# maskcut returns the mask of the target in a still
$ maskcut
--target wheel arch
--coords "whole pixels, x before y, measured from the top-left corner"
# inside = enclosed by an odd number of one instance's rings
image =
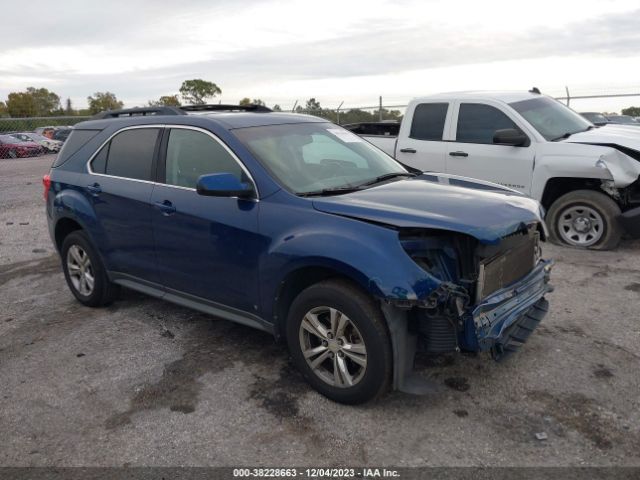
[[[560,177],[553,177],[548,179],[544,187],[541,199],[542,206],[548,211],[553,203],[559,198],[568,193],[579,190],[591,190],[607,195],[607,193],[600,188],[603,179],[594,178]]]
[[[365,275],[348,265],[333,261],[324,260],[297,266],[284,275],[278,284],[272,302],[272,319],[274,323],[274,334],[279,341],[284,336],[288,311],[294,299],[304,290],[312,285],[328,279],[339,279],[347,281],[353,284],[369,295],[380,298],[382,294],[375,284],[369,281]]]

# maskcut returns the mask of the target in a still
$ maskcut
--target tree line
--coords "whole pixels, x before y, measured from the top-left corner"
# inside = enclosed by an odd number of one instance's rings
[[[70,97],[63,102],[59,95],[45,88],[28,87],[25,91],[10,93],[4,102],[0,101],[0,117],[24,118],[33,117],[68,116],[78,115],[83,116],[93,115],[102,111],[121,109],[124,105],[112,91],[97,92],[87,97],[88,109],[74,109]],[[179,107],[184,104],[205,104],[222,93],[221,88],[213,82],[200,79],[191,79],[183,82],[179,89],[179,93],[164,95],[155,100],[149,100],[147,106],[172,106]],[[298,113],[305,113],[325,118],[336,123],[351,123],[371,121],[377,121],[380,117],[380,110],[369,111],[358,109],[349,109],[339,113],[334,109],[323,108],[315,98],[309,98],[304,105],[297,105],[294,111]],[[386,120],[401,120],[401,111],[382,109],[382,118]],[[256,98],[252,99],[246,97],[239,101],[240,105],[257,105],[266,106],[264,101]],[[279,104],[269,107],[274,111],[283,111]]]

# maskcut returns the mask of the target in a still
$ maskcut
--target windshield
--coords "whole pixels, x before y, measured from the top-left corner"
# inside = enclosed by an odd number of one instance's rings
[[[547,97],[540,97],[512,103],[509,104],[530,123],[545,139],[550,141],[565,138],[571,134],[587,130],[593,125],[591,123],[572,110],[557,101]]]
[[[620,115],[616,116],[615,115],[608,118],[611,120],[620,123],[631,124],[635,124],[637,123],[632,117],[628,116],[624,116]]]
[[[0,135],[0,141],[4,143],[18,143],[22,142],[22,140],[18,138],[14,137],[10,135]]]
[[[238,129],[232,131],[249,149],[258,160],[289,190],[297,194],[303,194],[325,190],[357,187],[363,184],[374,181],[380,176],[398,174],[407,174],[407,170],[392,158],[356,135],[336,125],[328,123],[302,123],[253,127]]]
[[[606,123],[608,121],[607,119],[604,115],[597,113],[582,113],[581,115],[586,118],[592,122],[602,123]]]

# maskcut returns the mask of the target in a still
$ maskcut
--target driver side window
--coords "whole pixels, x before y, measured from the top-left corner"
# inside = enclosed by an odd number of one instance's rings
[[[521,131],[514,122],[505,114],[496,108],[485,104],[464,103],[460,105],[457,124],[456,141],[464,143],[489,144],[493,144],[493,137],[496,130],[505,129],[515,129]]]
[[[224,148],[222,144],[203,132],[193,130],[173,128],[170,132],[167,146],[165,176],[166,184],[195,189],[199,177],[206,174],[223,173],[230,173],[236,176],[239,180],[243,181],[243,172],[241,167],[232,155]]]

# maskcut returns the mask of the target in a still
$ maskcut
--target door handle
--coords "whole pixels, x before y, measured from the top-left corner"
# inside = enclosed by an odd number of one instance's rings
[[[403,148],[399,150],[401,151],[399,152],[406,153],[416,153],[416,150],[412,148]]]
[[[96,183],[93,184],[86,187],[87,190],[92,196],[97,197],[102,192],[100,184]]]
[[[176,209],[173,205],[169,200],[165,200],[162,202],[155,202],[154,206],[161,211],[164,216],[167,216],[171,215],[176,212]]]
[[[468,153],[461,151],[457,151],[453,152],[449,152],[450,157],[451,156],[460,157],[468,157]]]

